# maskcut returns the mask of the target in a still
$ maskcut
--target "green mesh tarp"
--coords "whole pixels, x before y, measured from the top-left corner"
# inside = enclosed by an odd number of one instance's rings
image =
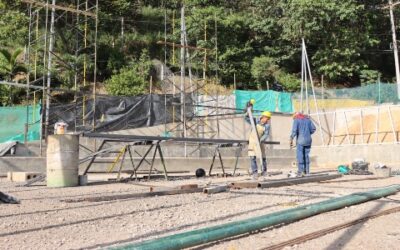
[[[397,92],[397,85],[390,83],[377,83],[373,84],[369,84],[364,86],[350,88],[332,89],[327,89],[315,88],[315,95],[317,99],[344,99],[359,100],[372,101],[376,103],[392,103],[396,104],[399,103]],[[293,97],[295,99],[300,99],[300,93],[295,93]],[[337,107],[340,107],[340,103],[338,103]],[[312,98],[311,93],[310,96]]]
[[[277,112],[292,113],[293,111],[292,98],[292,94],[273,91],[269,90],[270,91],[250,91],[236,90],[235,93],[236,101],[235,99],[237,109],[246,109],[246,103],[252,98],[256,100],[256,102],[254,106],[254,110],[268,111]]]
[[[11,141],[15,141],[24,142],[24,137],[25,125],[27,122],[27,107],[28,109],[28,128],[27,139],[28,141],[39,140],[40,136],[40,113],[41,105],[37,105],[33,106],[28,106],[6,107],[0,107],[0,143]]]
[[[372,84],[355,88],[334,90],[334,95],[342,97],[347,97],[352,99],[361,100],[368,100],[375,101],[375,103],[398,103],[397,88],[397,84],[383,83],[378,83]]]

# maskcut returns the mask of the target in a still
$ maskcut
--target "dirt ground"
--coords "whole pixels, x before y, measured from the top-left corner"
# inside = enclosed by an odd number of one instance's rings
[[[163,186],[172,186],[191,183],[205,184],[210,183],[223,183],[245,179],[246,177],[181,180],[142,182],[138,185],[133,183],[118,183],[69,188],[48,188],[43,185],[28,187],[15,187],[15,183],[8,182],[5,178],[0,179],[0,190],[21,200],[21,205],[0,204],[0,249],[95,249],[132,242],[136,242],[205,227],[249,218],[349,194],[400,183],[400,176],[376,180],[363,180],[369,176],[346,176],[338,179],[322,183],[313,183],[270,189],[243,189],[211,195],[199,193],[108,201],[67,203],[61,200],[110,195],[149,192],[148,185]],[[293,223],[198,247],[195,249],[261,249],[302,235],[349,221],[390,208],[400,206],[400,193],[392,196],[319,215]],[[286,249],[398,249],[400,244],[400,213],[394,213],[365,222]],[[281,174],[270,178],[285,178]]]

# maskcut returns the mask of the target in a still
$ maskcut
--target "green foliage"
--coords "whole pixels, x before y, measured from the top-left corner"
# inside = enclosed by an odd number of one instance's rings
[[[292,74],[287,73],[283,71],[281,71],[274,75],[277,82],[283,85],[285,90],[290,92],[299,90],[301,83],[298,77]]]
[[[139,75],[140,76],[142,77],[144,81],[147,79],[148,79],[149,74],[152,67],[152,65],[148,50],[146,49],[144,49],[141,54],[141,55],[136,64],[135,68]]]
[[[141,76],[138,73],[134,67],[125,67],[120,70],[119,73],[114,75],[104,83],[109,94],[119,96],[132,96],[136,95],[143,94],[145,90],[145,82]]]
[[[279,68],[276,64],[274,59],[270,57],[264,56],[260,56],[262,57],[255,57],[252,64],[251,68],[251,72],[252,76],[256,81],[260,83],[263,82],[268,81],[272,82],[274,79],[275,73],[276,75],[279,69]]]
[[[391,41],[389,20],[387,11],[379,8],[386,1],[326,0],[284,0],[280,1],[260,0],[185,0],[187,44],[199,49],[189,49],[192,73],[201,77],[205,61],[207,78],[226,86],[233,84],[233,78],[235,74],[237,86],[245,88],[253,87],[267,81],[278,81],[284,85],[285,90],[294,91],[298,89],[301,64],[301,38],[305,39],[313,76],[318,77],[322,74],[329,83],[344,83],[355,86],[375,82],[379,72],[382,79],[391,79],[394,75],[392,54],[386,52]],[[147,88],[145,83],[149,80],[152,58],[165,62],[175,72],[179,72],[179,58],[180,48],[176,46],[172,49],[171,43],[180,44],[180,9],[183,2],[179,0],[158,1],[154,0],[133,1],[129,0],[100,1],[98,34],[97,77],[98,82],[105,82],[110,93],[120,95],[143,93]],[[12,80],[18,72],[24,72],[23,65],[9,53],[26,46],[28,29],[27,5],[18,0],[0,0],[0,53],[0,79]],[[75,32],[69,25],[75,20],[72,14],[57,18],[55,52],[58,60],[54,60],[52,72],[56,83],[69,88],[73,86],[75,74],[74,68],[82,69],[85,56],[93,56],[91,47],[86,51],[80,51],[76,58]],[[45,74],[42,51],[39,51],[39,75]],[[95,66],[87,61],[88,74],[86,80],[90,83],[93,79],[92,70]],[[0,92],[0,98],[9,100],[9,89],[3,88]],[[166,29],[166,39],[169,45],[165,46],[157,42],[164,41],[164,29]],[[67,0],[62,3],[75,5],[77,1]],[[93,29],[89,33],[89,40],[93,42]],[[94,21],[89,19],[90,30],[94,27]],[[78,82],[82,82],[83,76],[78,74]],[[166,15],[166,26],[164,26],[164,15]],[[124,35],[120,34],[123,27]],[[396,15],[400,14],[398,9]]]
[[[360,77],[361,85],[372,84],[374,84],[378,82],[380,75],[381,75],[379,71],[374,70],[370,70],[366,69],[367,70],[361,70],[360,73]]]
[[[5,77],[8,81],[12,81],[15,75],[19,73],[26,72],[26,69],[24,65],[18,61],[18,57],[20,56],[23,51],[20,47],[14,51],[12,53],[5,49],[0,49],[0,58],[1,56],[0,65],[0,72],[4,73]]]
[[[115,74],[109,79],[105,82],[106,89],[110,95],[124,96],[131,96],[135,95],[144,94],[146,90],[147,83],[152,65],[149,54],[147,50],[143,50],[139,59],[130,63],[130,66],[121,68],[117,74]]]
[[[17,46],[19,47],[23,45],[27,36],[28,28],[28,18],[22,10],[19,1],[4,0],[0,0],[0,48]]]

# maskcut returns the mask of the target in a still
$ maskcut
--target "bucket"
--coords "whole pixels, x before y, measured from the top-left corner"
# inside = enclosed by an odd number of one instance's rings
[[[78,174],[79,172],[79,135],[48,135],[47,152],[47,187],[67,187],[78,186],[79,182]]]
[[[57,122],[54,127],[55,130],[54,131],[55,133],[53,134],[59,134],[57,135],[65,134],[66,132],[66,130],[68,126],[69,125],[63,122]]]

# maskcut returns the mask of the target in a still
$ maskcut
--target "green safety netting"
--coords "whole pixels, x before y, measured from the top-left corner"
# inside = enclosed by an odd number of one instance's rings
[[[373,101],[375,103],[393,103],[397,104],[399,102],[397,94],[397,85],[392,83],[375,83],[362,86],[350,88],[332,89],[327,89],[315,88],[315,95],[317,99],[327,99],[325,100],[333,99],[338,100],[338,107],[340,107],[341,103],[340,99]],[[294,93],[293,98],[296,99],[300,99],[300,93]]]
[[[397,84],[383,83],[378,83],[374,84],[370,84],[365,86],[347,89],[339,89],[331,91],[333,97],[349,98],[359,100],[370,100],[376,103],[398,103],[397,88]]]
[[[0,143],[11,141],[15,141],[24,142],[25,134],[25,124],[28,123],[27,141],[39,140],[40,136],[40,114],[41,106],[39,103],[38,105],[30,106],[4,107],[0,107]]]
[[[278,112],[291,113],[293,112],[292,95],[291,93],[285,93],[273,91],[272,90],[266,91],[250,91],[236,90],[235,95],[236,99],[235,100],[237,109],[245,109],[247,103],[251,98],[257,100],[254,106],[254,110],[267,111]]]

